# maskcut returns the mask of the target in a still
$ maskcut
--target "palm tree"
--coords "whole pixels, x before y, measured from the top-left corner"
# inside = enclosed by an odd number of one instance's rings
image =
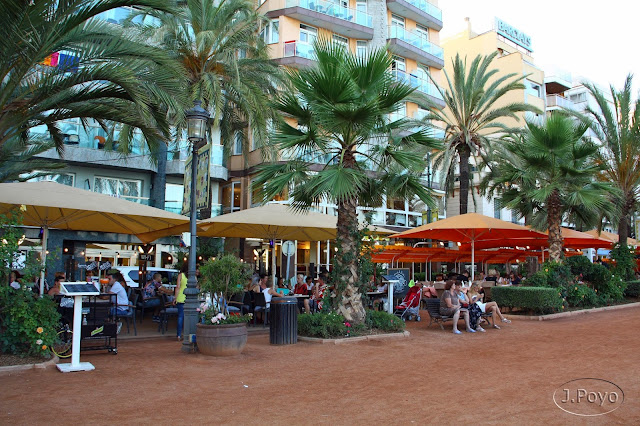
[[[227,152],[231,143],[237,135],[241,136],[245,150],[248,139],[246,131],[250,125],[258,144],[265,141],[268,119],[273,118],[270,100],[276,94],[280,73],[277,64],[269,58],[267,46],[259,35],[259,31],[269,20],[256,11],[254,2],[247,0],[223,0],[216,2],[209,0],[186,0],[176,14],[148,11],[161,21],[158,27],[147,28],[147,34],[171,51],[176,61],[185,69],[187,93],[191,105],[194,100],[200,100],[213,117],[211,137],[215,136],[220,129],[220,136]],[[185,126],[184,117],[178,117],[176,124],[178,132]]]
[[[99,14],[123,6],[153,7],[168,11],[165,0],[106,0],[102,1],[70,0],[39,0],[31,3],[21,0],[0,1],[0,50],[4,59],[0,62],[0,146],[28,142],[37,132],[29,131],[36,127],[45,128],[61,154],[63,147],[63,137],[59,127],[62,120],[79,119],[85,124],[87,119],[96,119],[112,137],[116,136],[124,142],[132,136],[132,129],[139,129],[151,148],[162,141],[170,134],[166,111],[176,107],[180,92],[177,78],[180,70],[162,49],[150,45],[136,33],[97,18]]]
[[[561,261],[563,244],[560,226],[570,213],[581,214],[581,220],[593,223],[602,211],[611,211],[612,205],[607,198],[613,189],[610,184],[595,180],[602,167],[597,161],[598,146],[583,138],[588,128],[588,124],[574,121],[565,114],[554,113],[541,125],[528,121],[522,138],[517,138],[504,142],[502,160],[493,162],[493,174],[484,178],[492,181],[484,184],[490,189],[500,194],[505,206],[516,210],[524,204],[523,210],[529,212],[534,216],[546,218],[546,227],[549,232],[549,256],[552,261]]]
[[[42,138],[35,138],[26,143],[14,138],[8,141],[0,147],[0,182],[26,181],[41,176],[49,175],[51,171],[67,167],[64,163],[57,161],[52,161],[37,156],[55,147],[54,141],[48,140],[42,140]]]
[[[451,77],[445,72],[449,88],[444,92],[439,88],[447,106],[442,111],[434,107],[430,108],[431,112],[423,119],[428,122],[437,121],[444,123],[444,141],[446,149],[434,157],[434,168],[440,168],[445,179],[445,187],[449,196],[453,195],[455,176],[455,167],[459,166],[460,202],[460,214],[468,213],[468,196],[471,177],[469,160],[472,156],[477,159],[486,157],[486,146],[492,133],[511,130],[504,124],[505,119],[518,119],[518,113],[527,111],[541,113],[536,107],[525,103],[505,103],[502,97],[515,90],[521,90],[525,88],[521,81],[526,77],[514,73],[500,76],[498,69],[488,69],[497,53],[486,56],[476,56],[468,68],[466,62],[457,55],[453,61],[453,76]]]
[[[425,188],[420,178],[425,166],[423,158],[427,150],[439,148],[438,142],[428,136],[425,128],[415,129],[415,123],[405,119],[390,121],[388,116],[396,111],[413,90],[406,85],[396,83],[390,72],[391,59],[384,49],[373,51],[365,58],[356,57],[340,46],[319,40],[314,47],[317,60],[317,67],[288,71],[294,91],[279,94],[276,104],[277,111],[288,119],[280,121],[271,141],[278,151],[289,155],[290,160],[265,164],[259,170],[256,184],[265,188],[265,199],[270,199],[292,187],[290,194],[294,208],[306,209],[323,201],[337,204],[337,221],[338,249],[333,262],[338,274],[339,311],[350,321],[361,322],[364,318],[364,308],[356,286],[360,281],[357,269],[359,251],[357,206],[380,206],[384,196],[406,199],[416,196],[430,205],[434,205],[429,188]]]
[[[592,122],[592,129],[602,145],[600,152],[600,159],[606,166],[602,173],[601,178],[606,181],[610,182],[620,190],[621,196],[619,203],[620,215],[618,225],[618,234],[621,241],[626,242],[630,232],[630,216],[635,211],[640,193],[640,103],[638,99],[632,101],[632,75],[628,75],[622,90],[618,91],[611,85],[610,90],[613,105],[607,100],[605,96],[596,86],[589,83],[583,83],[597,102],[597,108],[586,107],[585,113]]]

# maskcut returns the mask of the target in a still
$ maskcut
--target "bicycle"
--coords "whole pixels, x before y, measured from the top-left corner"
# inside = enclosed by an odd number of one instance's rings
[[[73,331],[69,327],[68,323],[61,326],[59,331],[57,332],[57,336],[56,341],[50,348],[53,354],[57,356],[61,359],[71,357],[72,353],[72,349]]]

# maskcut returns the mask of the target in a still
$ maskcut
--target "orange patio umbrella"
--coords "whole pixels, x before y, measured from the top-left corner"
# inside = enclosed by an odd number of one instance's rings
[[[471,263],[475,264],[475,246],[476,242],[488,240],[504,240],[514,238],[546,238],[545,234],[539,232],[520,225],[476,213],[467,213],[431,223],[397,234],[391,235],[390,238],[415,238],[445,240],[463,243],[471,243]],[[474,267],[471,271],[472,281],[474,278]]]
[[[563,246],[566,248],[576,249],[591,248],[606,248],[611,245],[611,241],[603,238],[599,238],[587,233],[574,230],[569,228],[561,227],[561,231],[563,239]],[[502,247],[548,247],[548,231],[544,231],[545,238],[516,238],[489,240],[481,241],[475,244],[475,248],[480,249]]]
[[[619,242],[619,235],[605,231],[598,232],[595,228],[594,230],[587,231],[584,233],[589,235],[609,241],[609,245]],[[638,245],[638,241],[632,238],[627,238],[627,245],[636,246]]]

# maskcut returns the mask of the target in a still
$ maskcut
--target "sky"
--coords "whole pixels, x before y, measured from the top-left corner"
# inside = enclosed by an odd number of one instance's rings
[[[473,31],[479,33],[490,30],[496,17],[530,36],[532,41],[534,63],[548,74],[557,69],[570,73],[574,79],[586,78],[607,89],[611,84],[620,89],[628,73],[640,74],[640,56],[637,52],[639,39],[633,35],[639,26],[640,2],[629,0],[609,0],[605,2],[589,2],[574,0],[467,0],[439,0],[438,5],[443,11],[443,28],[440,33],[441,40],[466,29],[465,17],[470,17]],[[636,75],[634,89],[640,87],[640,75]]]

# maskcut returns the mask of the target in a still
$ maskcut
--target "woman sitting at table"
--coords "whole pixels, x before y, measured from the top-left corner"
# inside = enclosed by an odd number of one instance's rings
[[[462,312],[468,332],[475,332],[475,330],[471,329],[469,325],[469,314],[467,309],[462,309],[460,305],[459,299],[456,293],[457,283],[454,281],[450,280],[445,283],[445,290],[440,300],[440,314],[444,316],[451,316],[453,320],[453,334],[461,334],[457,327],[461,311]]]
[[[314,285],[312,294],[310,299],[304,299],[304,305],[306,313],[310,313],[312,309],[314,310],[322,310],[322,305],[325,291],[327,290],[326,277],[323,273],[318,276],[318,284]]]
[[[505,317],[501,312],[496,302],[490,302],[484,303],[484,295],[481,288],[478,284],[473,284],[469,290],[467,295],[470,301],[475,304],[479,307],[482,313],[488,312],[492,313],[494,326],[493,327],[497,329],[501,329],[497,324],[498,320],[498,316],[503,323],[511,323],[511,321]]]

